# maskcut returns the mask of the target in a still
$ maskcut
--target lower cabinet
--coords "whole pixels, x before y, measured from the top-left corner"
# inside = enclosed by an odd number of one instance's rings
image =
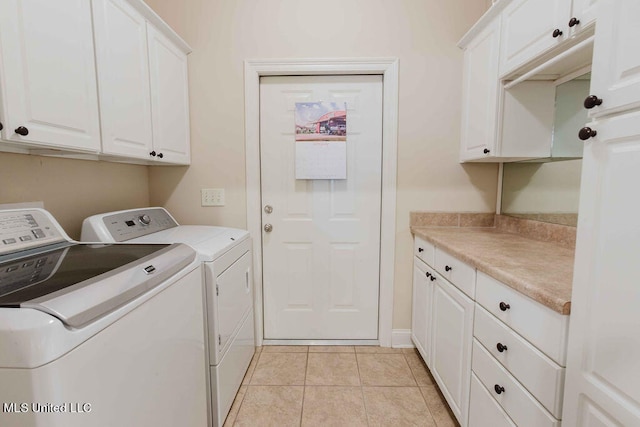
[[[414,266],[413,286],[412,333],[412,339],[416,347],[427,365],[431,366],[431,331],[430,327],[431,321],[431,313],[434,283],[430,280],[434,272],[429,266],[417,258]]]
[[[559,427],[562,413],[567,339],[569,317],[558,313],[483,273],[416,236],[413,285],[412,322],[412,339],[427,365],[453,413],[462,427],[531,426]]]
[[[474,302],[442,277],[437,275],[436,285],[434,289],[432,325],[432,360],[431,371],[442,392],[459,422],[462,426],[467,425],[471,368],[471,350],[474,308]]]

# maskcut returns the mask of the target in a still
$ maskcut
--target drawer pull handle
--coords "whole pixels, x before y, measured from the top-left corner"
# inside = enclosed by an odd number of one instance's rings
[[[449,271],[453,270],[451,269],[453,268],[447,265],[445,267],[445,271],[449,272]]]
[[[510,309],[510,305],[506,303],[502,302],[500,302],[499,305],[500,310],[504,312],[505,311],[509,309]]]
[[[501,393],[505,392],[505,388],[497,384],[494,387],[494,389],[497,394],[501,394]]]
[[[424,251],[424,249],[420,247],[419,249],[418,247],[418,252],[420,252],[420,253]]]
[[[496,345],[498,351],[502,353],[508,349],[507,346],[502,344],[503,343],[498,343],[497,346]]]

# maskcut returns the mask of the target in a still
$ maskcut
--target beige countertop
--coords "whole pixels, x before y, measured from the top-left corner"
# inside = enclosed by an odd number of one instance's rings
[[[445,227],[410,227],[413,233],[479,270],[555,311],[566,315],[570,314],[574,256],[574,250],[563,247],[553,243],[534,240],[515,234],[503,232],[495,228]]]

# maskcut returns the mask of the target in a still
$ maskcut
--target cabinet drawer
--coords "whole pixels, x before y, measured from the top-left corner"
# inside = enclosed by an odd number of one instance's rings
[[[560,419],[562,410],[562,401],[565,369],[558,365],[509,328],[499,321],[480,306],[476,304],[474,323],[474,336],[485,348],[497,360],[555,417]],[[497,348],[500,343],[502,351]]]
[[[472,299],[475,298],[476,269],[452,256],[439,248],[435,250],[435,269],[452,283],[459,289]]]
[[[485,387],[489,390],[493,397],[501,406],[517,426],[524,427],[558,427],[561,423],[548,413],[541,404],[496,361],[475,338],[473,346],[472,370]],[[500,387],[505,389],[499,393],[495,389]]]
[[[431,266],[435,265],[434,264],[435,252],[435,248],[432,244],[417,236],[416,235],[414,242],[414,256],[418,257],[423,261]]]
[[[476,301],[496,317],[527,340],[561,366],[565,366],[569,316],[562,315],[548,308],[515,290],[505,285],[483,273],[479,272],[477,278]]]
[[[493,398],[488,390],[482,384],[475,374],[472,373],[470,399],[469,427],[515,427],[515,425],[497,402]]]

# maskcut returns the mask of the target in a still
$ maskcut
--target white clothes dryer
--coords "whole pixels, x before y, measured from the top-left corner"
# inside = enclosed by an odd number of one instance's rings
[[[255,351],[255,339],[253,311],[252,266],[251,238],[246,230],[214,226],[180,225],[164,208],[154,207],[106,213],[92,216],[83,221],[81,241],[88,242],[167,243],[183,243],[193,247],[203,265],[204,276],[203,281],[206,297],[207,329],[210,370],[210,393],[212,417],[214,426],[222,426],[244,377]]]

